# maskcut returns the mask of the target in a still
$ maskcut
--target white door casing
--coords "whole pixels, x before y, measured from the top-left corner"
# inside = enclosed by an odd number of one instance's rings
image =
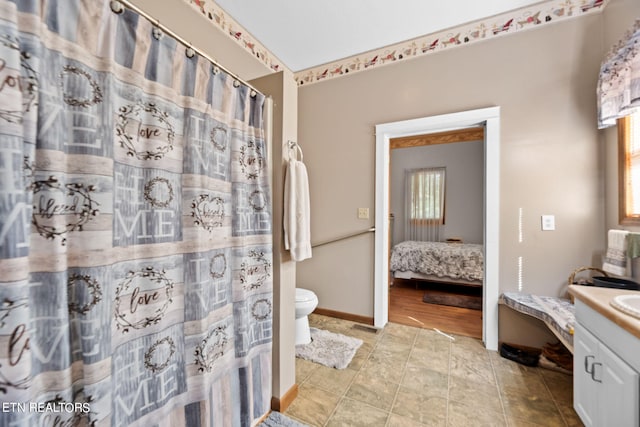
[[[388,321],[389,264],[388,259],[389,237],[389,197],[390,139],[400,137],[447,131],[483,125],[485,127],[484,156],[484,268],[483,295],[483,342],[488,350],[497,350],[498,344],[499,255],[499,223],[500,155],[500,107],[489,107],[480,109],[382,124],[376,125],[376,131],[375,234],[374,312],[374,326],[383,327]]]

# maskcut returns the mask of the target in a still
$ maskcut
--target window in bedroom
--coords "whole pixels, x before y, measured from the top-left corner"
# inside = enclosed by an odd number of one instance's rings
[[[619,174],[620,192],[619,208],[620,222],[626,224],[640,224],[640,111],[631,115],[618,119],[617,123],[618,127],[619,153]]]
[[[444,224],[445,202],[445,167],[432,168],[422,169],[408,171],[407,180],[407,198],[410,220],[417,224]]]

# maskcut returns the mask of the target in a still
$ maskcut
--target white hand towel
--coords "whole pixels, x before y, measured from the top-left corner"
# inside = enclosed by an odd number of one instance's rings
[[[625,276],[627,271],[627,239],[628,231],[622,230],[608,230],[608,245],[603,264],[603,270],[609,273],[620,276]]]
[[[307,170],[303,162],[293,158],[291,158],[288,162],[285,178],[284,193],[284,231],[285,249],[289,250],[293,261],[301,261],[311,257],[312,253],[310,239],[310,202]]]

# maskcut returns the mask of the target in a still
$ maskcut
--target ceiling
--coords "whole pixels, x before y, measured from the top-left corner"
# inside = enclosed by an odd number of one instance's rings
[[[291,70],[296,72],[397,43],[542,2],[529,0],[407,0],[329,0],[321,1],[283,0],[214,0],[221,8]]]

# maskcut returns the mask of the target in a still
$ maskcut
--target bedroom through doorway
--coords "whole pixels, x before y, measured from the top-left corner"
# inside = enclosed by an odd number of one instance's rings
[[[402,137],[471,128],[480,126],[484,127],[484,138],[483,215],[484,223],[483,246],[484,262],[482,326],[482,340],[486,349],[498,351],[498,305],[500,285],[499,265],[500,229],[500,106],[483,108],[379,124],[375,125],[376,153],[376,162],[375,245],[374,300],[374,327],[384,327],[388,322],[389,296],[389,257],[390,243],[389,238],[390,156],[390,139]]]
[[[484,224],[483,220],[484,184],[484,126],[475,126],[462,129],[393,138],[389,140],[390,159],[389,170],[389,321],[416,327],[433,328],[452,333],[482,339],[482,284],[483,276],[482,259]],[[424,213],[419,213],[416,204],[422,205],[434,218],[425,219]],[[435,206],[425,208],[425,199],[435,202]],[[425,230],[432,235],[423,237]],[[433,188],[434,178],[439,186]],[[435,194],[439,197],[426,197]]]

